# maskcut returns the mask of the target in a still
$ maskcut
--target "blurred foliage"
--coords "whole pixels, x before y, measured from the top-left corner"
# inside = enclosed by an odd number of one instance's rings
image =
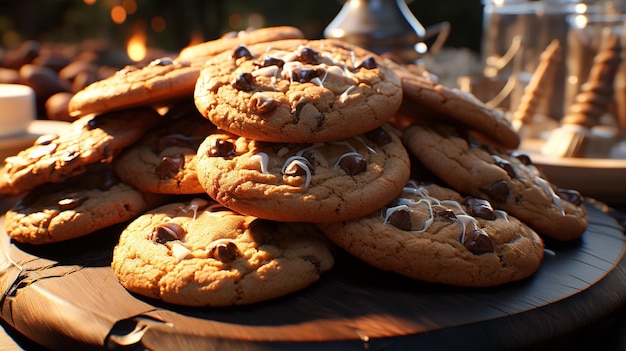
[[[344,2],[340,0],[300,1],[286,0],[182,0],[178,1],[164,0],[0,0],[0,44],[4,47],[16,45],[20,42],[29,39],[45,42],[79,42],[86,39],[107,39],[111,44],[123,46],[125,42],[138,27],[146,30],[149,46],[172,50],[177,50],[187,45],[193,40],[211,40],[231,30],[242,30],[249,26],[259,26],[290,25],[298,27],[310,38],[322,38],[324,29],[336,15]],[[482,10],[480,0],[440,0],[436,1],[420,0],[409,0],[409,8],[425,27],[443,21],[451,22],[452,30],[446,46],[466,47],[476,51],[480,49]],[[116,25],[109,14],[113,6],[126,4],[130,1],[136,5],[132,13],[128,13],[125,22]],[[156,31],[149,25],[156,16],[166,21],[164,29]]]

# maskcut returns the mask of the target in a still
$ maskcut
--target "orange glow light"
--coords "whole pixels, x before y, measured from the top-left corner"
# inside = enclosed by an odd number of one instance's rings
[[[126,18],[126,11],[122,6],[118,5],[116,5],[111,9],[110,14],[112,21],[117,24],[121,24],[125,22]]]
[[[141,61],[145,58],[147,54],[146,41],[146,34],[142,31],[136,31],[130,38],[127,43],[127,52],[128,56],[132,61],[137,62]]]
[[[160,16],[156,16],[151,19],[150,24],[151,28],[156,32],[162,32],[165,30],[166,26],[166,22],[164,18]]]

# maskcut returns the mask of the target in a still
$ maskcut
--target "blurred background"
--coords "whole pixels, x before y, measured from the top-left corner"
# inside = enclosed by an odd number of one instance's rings
[[[25,41],[79,43],[85,40],[101,40],[114,47],[124,47],[133,35],[143,35],[147,46],[167,50],[176,51],[192,43],[216,38],[229,31],[265,26],[290,25],[298,27],[311,39],[323,38],[323,30],[338,13],[344,2],[340,0],[299,1],[285,0],[184,0],[180,1],[158,0],[0,0],[0,46],[7,48],[14,47]],[[425,26],[445,21],[450,22],[452,30],[446,42],[447,46],[466,47],[476,51],[480,50],[482,7],[480,0],[440,0],[436,1],[420,0],[408,0],[407,4],[417,19]]]

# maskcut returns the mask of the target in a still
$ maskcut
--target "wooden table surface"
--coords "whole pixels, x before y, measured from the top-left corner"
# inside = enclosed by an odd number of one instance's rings
[[[600,205],[586,203],[591,220],[589,228],[581,240],[567,244],[546,242],[547,254],[538,272],[532,277],[523,281],[487,289],[458,288],[415,281],[370,267],[346,254],[339,254],[335,268],[310,288],[286,297],[255,305],[227,308],[191,308],[174,306],[130,294],[120,286],[109,267],[111,251],[121,228],[114,228],[68,242],[37,247],[15,244],[0,230],[4,251],[16,264],[7,264],[0,274],[1,310],[0,350],[32,350],[39,344],[51,349],[101,349],[105,344],[111,348],[134,345],[153,350],[184,349],[229,349],[252,350],[327,349],[345,350],[414,349],[416,345],[427,350],[525,348],[566,349],[588,340],[607,340],[606,349],[623,350],[626,300],[626,241],[622,226]]]

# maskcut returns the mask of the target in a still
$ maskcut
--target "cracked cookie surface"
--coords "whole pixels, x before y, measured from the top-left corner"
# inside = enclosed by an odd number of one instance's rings
[[[167,204],[144,214],[129,224],[122,234],[113,254],[112,269],[124,287],[138,294],[170,303],[191,306],[224,306],[248,304],[268,300],[296,292],[316,282],[324,272],[329,271],[335,262],[330,250],[330,244],[314,225],[302,223],[283,223],[264,220],[251,216],[245,216],[229,210],[212,201],[197,198],[190,201]]]
[[[189,109],[184,111],[182,116],[178,117],[166,124],[148,132],[136,143],[126,148],[115,158],[113,162],[116,173],[124,181],[142,191],[163,194],[190,194],[205,193],[197,178],[196,169],[196,158],[198,146],[208,135],[216,130],[215,126],[200,115],[191,103]]]
[[[61,183],[48,183],[34,189],[23,197],[11,208],[5,214],[5,229],[11,238],[19,242],[33,244],[43,244],[63,241],[87,235],[103,228],[126,221],[161,203],[165,199],[160,196],[141,192],[131,186],[119,181],[109,165],[100,164],[89,167],[88,171],[78,176],[69,179]]]
[[[540,234],[553,239],[565,241],[578,238],[583,234],[588,224],[588,219],[581,194],[574,190],[558,188],[546,179],[528,156],[518,152],[508,152],[477,142],[453,127],[440,125],[413,125],[405,130],[404,141],[409,151],[418,158],[423,165],[443,180],[451,187],[461,193],[487,199],[492,203],[495,208],[502,209],[523,221]]]
[[[543,258],[543,242],[535,232],[523,223],[502,211],[493,210],[488,201],[470,197],[464,197],[454,190],[433,184],[420,184],[411,180],[396,200],[367,216],[355,220],[335,223],[317,224],[327,237],[351,254],[376,267],[415,279],[458,286],[478,287],[493,286],[523,279],[533,274],[538,268]]]
[[[38,138],[33,145],[14,156],[5,158],[4,166],[0,169],[0,194],[15,195],[27,192],[36,187],[48,182],[57,183],[84,172],[87,165],[102,162],[107,162],[120,150],[132,144],[143,136],[147,129],[157,125],[159,116],[157,112],[149,108],[138,108],[112,112],[99,115],[88,115],[75,121],[67,128],[54,135],[45,135]]]
[[[71,99],[68,107],[70,115],[76,118],[91,113],[101,113],[114,110],[153,104],[163,104],[169,101],[193,96],[193,91],[203,63],[209,58],[238,45],[244,45],[269,41],[294,38],[303,38],[303,33],[295,27],[279,26],[229,33],[220,38],[184,48],[176,58],[164,57],[154,60],[142,67],[132,66],[127,66],[108,78],[95,82],[74,94]]]
[[[275,143],[261,142],[227,133],[216,133],[209,136],[199,147],[197,164],[199,181],[211,197],[225,206],[239,212],[273,220],[295,222],[299,221],[308,222],[340,221],[365,215],[390,201],[398,194],[410,176],[410,163],[407,152],[393,129],[384,126],[362,135],[335,142],[304,144]]]
[[[345,139],[379,127],[388,121],[398,109],[402,101],[402,88],[398,77],[393,70],[383,64],[383,60],[376,55],[356,46],[333,40],[285,40],[268,43],[236,47],[207,61],[201,71],[194,93],[194,98],[199,111],[221,129],[234,134],[261,141],[278,142],[320,142]]]

